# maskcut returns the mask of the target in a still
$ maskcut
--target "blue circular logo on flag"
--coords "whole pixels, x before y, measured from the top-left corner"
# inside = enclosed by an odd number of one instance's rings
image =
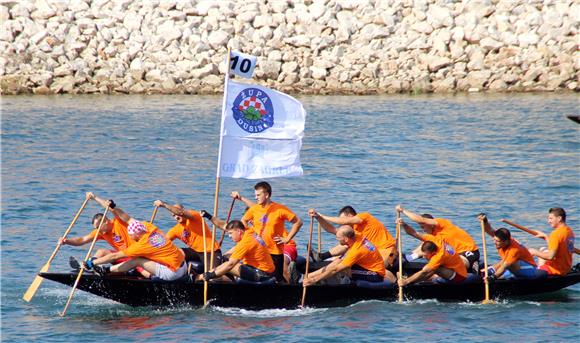
[[[241,129],[249,133],[261,133],[274,125],[274,109],[270,98],[264,91],[254,88],[246,88],[240,92],[234,101],[232,109],[234,119]]]

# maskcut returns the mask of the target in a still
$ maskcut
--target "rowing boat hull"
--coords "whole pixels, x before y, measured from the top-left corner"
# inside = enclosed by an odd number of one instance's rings
[[[187,305],[196,307],[203,305],[203,282],[161,282],[135,277],[114,275],[103,277],[91,274],[82,275],[78,289],[134,307],[141,306],[170,307]],[[299,307],[302,294],[302,285],[272,284],[237,284],[216,282],[208,285],[208,299],[213,306],[252,309],[260,309],[283,308],[290,309]],[[344,306],[365,300],[397,301],[398,296],[397,287],[375,289],[360,287],[353,285],[314,285],[307,288],[306,305],[312,307],[331,307]],[[491,298],[501,299],[554,292],[580,282],[580,272],[575,272],[562,277],[552,277],[534,280],[498,280],[490,284]],[[484,299],[484,289],[482,281],[462,285],[423,283],[405,287],[405,298],[410,299],[436,299],[442,301],[467,301],[478,302]],[[69,286],[73,285],[77,275],[73,273],[39,273],[43,278],[58,282]]]

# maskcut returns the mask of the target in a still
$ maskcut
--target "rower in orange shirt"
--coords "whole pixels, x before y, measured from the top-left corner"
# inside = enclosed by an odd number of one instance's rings
[[[529,249],[530,253],[538,258],[539,269],[544,270],[550,275],[565,275],[571,270],[573,258],[575,238],[574,232],[566,223],[566,211],[562,208],[549,208],[548,223],[554,229],[548,237],[545,233],[538,231],[537,237],[543,238],[548,242],[548,247],[539,250],[533,248]]]
[[[226,229],[229,236],[236,244],[233,249],[228,261],[216,267],[215,269],[198,276],[197,280],[205,280],[207,281],[230,274],[247,281],[256,282],[262,282],[274,277],[275,267],[264,240],[254,231],[246,228],[242,222],[238,220],[232,220],[227,224]],[[226,277],[221,280],[228,280]]]
[[[483,222],[485,232],[491,236],[501,258],[501,260],[489,268],[488,274],[492,279],[501,278],[507,279],[510,278],[519,278],[530,279],[544,277],[548,274],[545,271],[537,269],[536,263],[527,248],[522,245],[516,240],[512,238],[509,230],[505,228],[500,228],[494,231],[486,215],[482,214],[478,215],[478,219]]]
[[[445,242],[441,237],[437,237],[435,242],[431,241],[424,241],[421,246],[421,251],[429,261],[420,271],[405,279],[399,277],[398,282],[399,286],[405,286],[414,283],[429,279],[432,281],[440,283],[453,283],[457,284],[466,280],[468,275],[467,270],[463,262],[459,256],[450,245]]]
[[[102,275],[111,272],[126,272],[137,267],[141,267],[151,273],[151,275],[163,280],[172,281],[181,278],[186,274],[187,270],[183,252],[167,239],[164,233],[151,223],[147,222],[139,222],[114,205],[110,200],[109,207],[113,213],[123,221],[129,224],[127,229],[129,235],[134,242],[128,247],[122,250],[93,260],[89,260],[85,262],[85,267],[89,270],[94,269],[97,273]],[[99,266],[125,257],[130,257],[131,259],[111,267]]]
[[[429,214],[418,215],[408,210],[404,209],[401,205],[397,205],[396,210],[404,214],[419,225],[427,235],[415,235],[410,232],[416,232],[408,225],[403,222],[403,227],[410,235],[423,241],[432,240],[433,236],[445,239],[446,242],[453,247],[463,261],[467,270],[471,270],[475,273],[479,273],[479,262],[480,254],[477,246],[474,240],[467,232],[455,225],[449,220],[441,218],[435,218]],[[422,249],[416,249],[409,260],[419,257],[422,253]]]
[[[336,235],[337,229],[333,224],[344,225],[350,226],[358,233],[369,240],[378,250],[384,262],[386,268],[391,267],[397,253],[395,240],[382,223],[368,212],[357,213],[353,207],[349,206],[344,206],[339,212],[338,217],[334,217],[326,216],[312,209],[309,210],[309,215],[317,219],[317,220],[326,231]],[[347,247],[343,245],[338,245],[325,252],[312,255],[315,260],[323,260],[335,256],[339,256],[345,253]]]
[[[348,270],[352,281],[362,280],[372,282],[380,282],[387,280],[394,283],[396,280],[395,276],[389,271],[385,269],[383,258],[371,241],[348,225],[343,225],[336,230],[336,238],[340,245],[348,247],[346,253],[343,257],[335,259],[328,265],[309,274],[303,281],[303,286],[308,286],[328,278],[342,271]]]
[[[252,222],[254,231],[264,240],[276,268],[275,274],[277,282],[283,282],[284,258],[283,253],[285,244],[289,243],[299,231],[302,225],[302,220],[289,209],[285,206],[271,200],[272,190],[271,186],[266,182],[259,182],[254,186],[256,203],[248,209],[242,218],[242,222],[247,228],[248,222]],[[285,226],[285,222],[290,222],[292,225],[290,232],[284,238]]]
[[[154,203],[155,206],[166,208],[172,215],[176,221],[176,225],[168,231],[167,236],[169,240],[173,241],[177,238],[189,246],[182,249],[185,255],[186,261],[196,261],[204,264],[204,245],[202,228],[203,228],[202,222],[203,218],[199,212],[191,210],[187,210],[180,204],[170,205],[160,200],[156,200]],[[218,241],[214,241],[214,263],[209,265],[216,266],[221,263],[222,256]],[[212,234],[207,225],[205,231],[207,253],[211,254],[212,249],[211,245],[212,239]],[[210,218],[211,221],[211,215],[207,214]]]
[[[298,255],[297,250],[297,246],[294,240],[290,239],[285,245],[284,243],[283,252],[284,262],[283,275],[286,282],[290,283],[291,279],[290,265],[293,261],[295,263]],[[246,211],[253,206],[257,204],[256,203],[240,195],[236,190],[231,193],[232,198],[241,200],[247,207]],[[288,232],[284,227],[283,238],[288,238]],[[248,220],[248,227],[253,226],[252,222]],[[217,223],[224,223],[218,220]]]

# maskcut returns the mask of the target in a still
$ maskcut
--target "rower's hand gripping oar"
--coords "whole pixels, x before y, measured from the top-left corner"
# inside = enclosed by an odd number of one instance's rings
[[[71,302],[79,282],[84,272],[85,268],[85,263],[82,263],[80,269],[68,299],[63,310],[59,315],[62,317],[64,317]],[[89,249],[85,258],[84,262],[88,261],[91,256],[93,249],[98,238],[102,227],[104,223],[110,208],[108,204],[104,213]]]
[[[487,251],[486,245],[485,228],[485,219],[484,214],[480,214],[479,218],[481,227],[482,241],[483,248],[484,266],[484,285],[485,297],[482,303],[485,304],[493,303],[493,301],[490,301],[489,278],[488,272]]]
[[[55,249],[50,257],[44,266],[40,269],[39,273],[44,273],[48,271],[51,263],[62,246],[62,242],[67,236],[75,224],[81,214],[85,208],[87,204],[90,199],[86,198],[84,202],[72,221],[69,226],[66,230],[63,235],[59,240]],[[37,275],[36,276],[32,283],[27,290],[23,296],[23,299],[28,302],[30,301],[37,291],[43,279],[41,276]]]
[[[312,248],[313,228],[314,221],[314,217],[311,217],[310,225],[310,229],[308,245],[308,252],[306,256],[310,256]],[[301,303],[301,307],[304,307],[305,304],[306,292],[307,287],[303,285],[303,290]],[[304,278],[308,278],[309,270],[309,258],[307,258],[306,261],[306,268],[304,276]]]

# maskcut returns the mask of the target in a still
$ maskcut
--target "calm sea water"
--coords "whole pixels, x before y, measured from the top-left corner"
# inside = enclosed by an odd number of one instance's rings
[[[97,342],[120,341],[158,342],[203,341],[287,341],[314,342],[323,340],[394,341],[504,341],[513,337],[525,342],[578,340],[580,336],[580,285],[544,297],[502,301],[493,305],[409,301],[402,305],[375,301],[359,303],[346,308],[254,311],[216,308],[134,309],[78,291],[65,319],[59,316],[70,289],[45,280],[31,304],[20,299],[82,203],[86,190],[116,201],[119,206],[137,218],[150,218],[154,199],[183,203],[197,210],[213,208],[221,97],[187,96],[97,96],[17,97],[3,96],[2,105],[1,341]],[[496,227],[500,218],[510,218],[524,225],[549,232],[546,217],[548,207],[561,206],[567,210],[571,227],[580,228],[580,126],[566,119],[564,114],[578,114],[579,97],[574,94],[533,94],[479,95],[449,96],[299,97],[309,113],[301,158],[306,175],[300,178],[272,179],[274,201],[283,202],[304,218],[310,206],[331,215],[344,205],[352,205],[359,211],[368,211],[384,221],[392,232],[397,202],[410,209],[449,218],[482,241],[475,215],[484,210]],[[232,189],[251,197],[254,180],[221,179],[220,213],[226,213]],[[67,271],[67,256],[83,257],[87,248],[63,247],[51,265],[51,271]],[[93,202],[80,218],[72,234],[83,235],[90,231],[90,218],[98,209]],[[516,231],[514,235],[529,247],[540,247],[542,241]],[[159,212],[156,221],[162,229],[169,229],[173,223],[167,212]],[[304,253],[308,231],[306,225],[298,236],[300,252]],[[323,247],[334,245],[334,237],[323,235]],[[417,242],[404,236],[405,247],[415,246]],[[488,240],[491,261],[498,257]],[[234,217],[241,215],[241,205],[234,210]]]

